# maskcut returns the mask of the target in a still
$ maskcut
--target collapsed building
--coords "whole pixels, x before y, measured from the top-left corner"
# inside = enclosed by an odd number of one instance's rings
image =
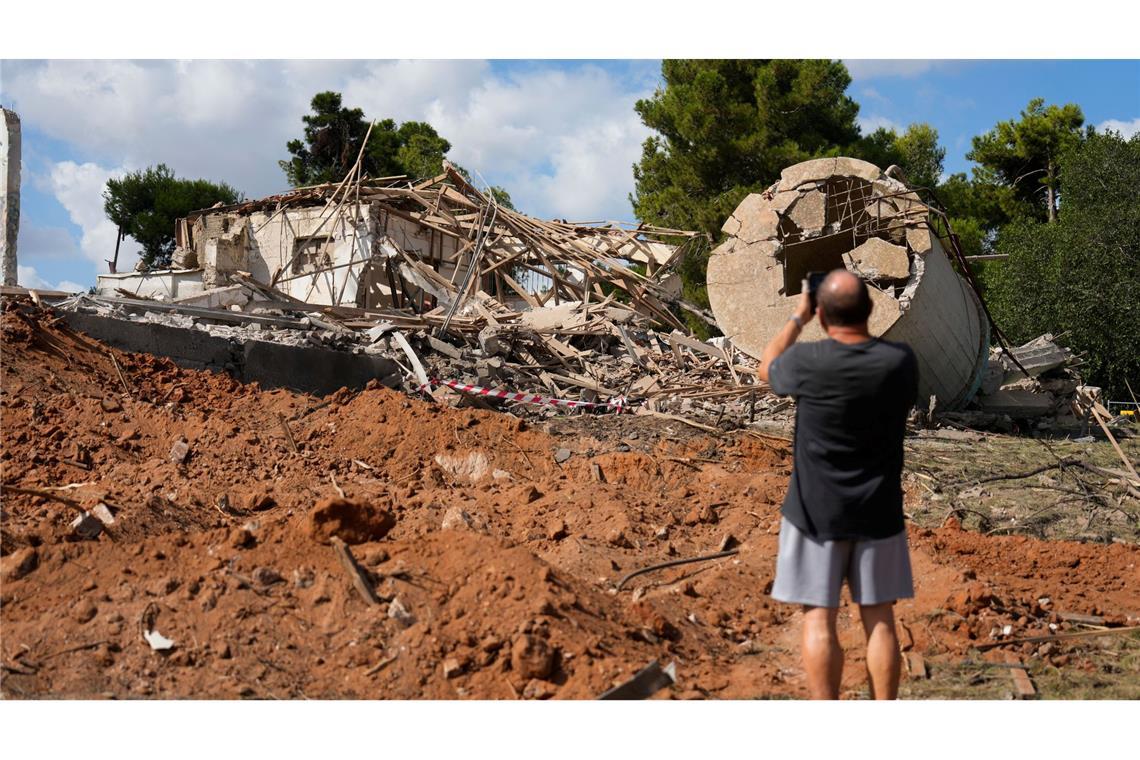
[[[679,301],[680,280],[674,269],[703,238],[694,233],[647,226],[580,224],[535,219],[504,207],[474,187],[451,166],[441,176],[416,184],[397,178],[317,186],[247,202],[201,210],[177,221],[172,270],[100,276],[97,291],[102,295],[132,295],[180,303],[225,307],[245,301],[237,277],[246,276],[293,300],[314,305],[406,309],[419,313],[461,302],[479,291],[511,308],[524,309],[603,297],[614,289],[627,293],[649,314],[666,325],[682,326],[670,305],[701,311]]]
[[[184,366],[227,371],[240,379],[323,394],[373,381],[452,403],[476,403],[551,415],[568,406],[680,414],[699,425],[782,424],[791,418],[791,400],[774,397],[756,375],[756,362],[767,340],[788,319],[806,272],[846,267],[869,284],[874,307],[871,332],[912,346],[919,361],[921,405],[958,424],[1002,430],[1023,429],[1028,420],[1038,431],[1088,432],[1088,414],[1074,407],[1080,359],[1046,337],[1018,349],[989,348],[990,325],[982,300],[951,264],[948,248],[967,277],[970,271],[938,209],[928,206],[896,174],[851,158],[826,158],[791,166],[768,190],[747,196],[723,226],[728,238],[710,254],[707,277],[712,313],[682,300],[678,265],[708,242],[698,233],[647,226],[539,220],[502,206],[446,164],[443,175],[415,184],[402,177],[363,181],[351,173],[343,181],[193,213],[177,223],[173,270],[100,276],[98,291],[60,303],[71,325],[120,348],[165,354]],[[684,312],[722,330],[723,337],[700,341],[684,325]],[[818,322],[812,322],[801,339],[822,339]]]
[[[822,158],[787,167],[771,188],[745,197],[722,228],[729,238],[710,255],[707,277],[710,303],[721,330],[743,351],[756,358],[792,312],[807,272],[847,268],[868,283],[873,304],[870,331],[875,335],[909,344],[918,358],[921,398],[936,397],[940,409],[960,409],[976,395],[987,365],[990,327],[982,302],[972,288],[954,270],[933,225],[931,209],[907,185],[872,164],[851,158]],[[818,340],[824,337],[817,321],[806,326],[802,340]]]

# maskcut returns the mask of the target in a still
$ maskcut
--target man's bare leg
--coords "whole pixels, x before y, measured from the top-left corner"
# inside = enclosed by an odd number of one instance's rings
[[[843,653],[839,643],[836,630],[837,608],[804,606],[804,617],[802,649],[809,690],[813,699],[838,699],[843,665]]]
[[[867,654],[866,661],[872,699],[897,699],[900,676],[900,655],[893,614],[893,601],[882,604],[858,607],[867,640]]]

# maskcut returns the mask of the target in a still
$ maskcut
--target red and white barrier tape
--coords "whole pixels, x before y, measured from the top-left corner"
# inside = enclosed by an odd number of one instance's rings
[[[591,402],[561,399],[534,394],[491,389],[469,384],[465,384],[455,380],[440,380],[432,378],[427,385],[422,385],[416,390],[423,392],[427,390],[432,386],[445,386],[460,392],[524,403],[539,405],[564,406],[571,408],[608,408],[620,413],[629,409],[631,403],[626,398],[621,396],[613,398],[606,402]]]

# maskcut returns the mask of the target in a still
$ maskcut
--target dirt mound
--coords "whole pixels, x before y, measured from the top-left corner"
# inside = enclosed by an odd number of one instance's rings
[[[340,498],[328,498],[320,501],[307,515],[303,525],[306,533],[310,538],[327,545],[334,536],[351,545],[382,540],[396,524],[396,518],[391,511],[377,507],[370,503]]]
[[[679,682],[658,696],[742,698],[806,695],[798,654],[798,610],[770,601],[780,504],[791,467],[786,443],[751,436],[709,437],[672,422],[635,417],[558,419],[555,433],[496,412],[445,409],[379,387],[320,398],[238,384],[224,375],[182,370],[154,357],[123,354],[70,331],[47,314],[10,300],[3,307],[2,462],[5,488],[1,524],[4,693],[20,697],[593,698],[654,661],[677,663]],[[1096,546],[911,528],[918,597],[898,605],[911,651],[954,658],[983,642],[1069,626],[1061,611],[1128,621],[1140,615],[1135,593],[1140,551],[1133,545]],[[618,594],[614,584],[629,571],[669,559],[707,554],[728,543],[739,543],[737,556],[641,575]],[[332,547],[319,543],[335,533],[348,542],[374,599],[367,601]],[[70,523],[85,510],[111,517],[93,541],[77,535]],[[849,658],[845,684],[856,693],[864,677],[858,655]],[[155,651],[139,632],[144,623],[175,644]],[[846,607],[840,629],[849,645],[863,641]],[[177,441],[186,442],[185,456],[171,456]]]

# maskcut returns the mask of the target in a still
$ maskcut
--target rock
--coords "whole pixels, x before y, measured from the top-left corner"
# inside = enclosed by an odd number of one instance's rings
[[[397,597],[390,602],[388,608],[388,617],[395,620],[404,627],[409,627],[415,623],[415,618]]]
[[[567,448],[559,448],[554,455],[554,461],[560,464],[569,460],[573,453]]]
[[[568,536],[568,527],[565,521],[559,518],[555,518],[546,526],[546,536],[549,540],[558,541]]]
[[[100,403],[102,409],[107,412],[117,412],[122,410],[122,405],[114,396],[105,396]]]
[[[457,658],[449,658],[444,661],[442,666],[443,674],[446,679],[451,679],[463,674],[463,667]]]
[[[373,548],[364,553],[363,558],[364,564],[369,567],[376,567],[388,560],[390,556],[388,552],[382,548]]]
[[[262,511],[270,509],[276,505],[274,497],[267,493],[261,492],[252,492],[246,497],[244,505],[247,510],[252,511]]]
[[[98,611],[94,603],[86,599],[80,599],[72,608],[72,616],[75,621],[81,624],[86,623],[94,619]]]
[[[556,690],[554,686],[548,682],[536,679],[531,679],[526,685],[522,693],[523,699],[538,700],[548,699],[554,695]]]
[[[685,525],[693,526],[699,523],[715,524],[718,520],[717,513],[713,507],[706,505],[701,505],[692,509],[682,520]]]
[[[230,535],[230,545],[234,548],[242,549],[253,547],[256,543],[256,539],[252,531],[245,527],[240,527],[233,530]]]
[[[616,547],[623,548],[632,548],[632,544],[621,528],[616,527],[608,532],[606,539],[608,543]]]
[[[332,536],[337,536],[347,544],[353,545],[379,540],[385,537],[396,524],[396,517],[390,512],[368,503],[340,498],[329,498],[319,502],[307,515],[304,525],[306,533],[315,540],[328,545]]]
[[[179,464],[184,463],[189,453],[190,448],[188,442],[183,439],[177,439],[170,450],[169,458],[172,463]]]
[[[547,678],[553,670],[554,658],[554,653],[545,639],[529,634],[522,634],[515,638],[511,652],[511,663],[513,671],[522,679],[528,680],[537,678],[542,679]]]
[[[93,540],[97,539],[103,528],[104,523],[90,512],[84,510],[83,514],[77,517],[70,523],[70,527],[74,535],[82,539],[89,540]]]
[[[532,503],[543,496],[534,485],[526,485],[520,490],[519,497],[524,503]]]
[[[252,580],[260,586],[269,586],[278,583],[284,582],[284,578],[276,571],[268,567],[258,567],[253,571]]]
[[[440,527],[445,530],[458,529],[470,529],[473,525],[473,520],[470,514],[459,507],[452,507],[445,513]]]
[[[108,506],[103,503],[97,503],[91,510],[91,514],[106,526],[111,526],[115,524],[115,519]]]

